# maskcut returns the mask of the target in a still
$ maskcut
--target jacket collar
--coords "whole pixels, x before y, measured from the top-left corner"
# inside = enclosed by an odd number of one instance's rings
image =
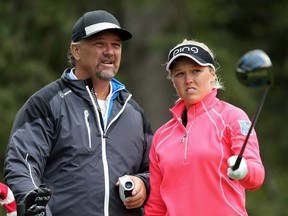
[[[197,116],[206,111],[211,109],[219,99],[217,98],[216,97],[217,93],[217,89],[213,89],[212,92],[207,95],[203,100],[196,104],[195,104],[189,108],[188,113],[188,117],[192,115],[196,115]],[[181,116],[186,106],[185,105],[184,101],[181,99],[179,100],[178,100],[174,107],[171,108],[170,111],[172,113],[173,117],[177,119],[181,119]]]

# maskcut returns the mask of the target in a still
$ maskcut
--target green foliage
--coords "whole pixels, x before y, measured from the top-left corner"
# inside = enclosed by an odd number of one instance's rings
[[[67,0],[57,1],[42,1],[26,0],[24,1],[6,1],[1,3],[0,10],[0,39],[1,43],[0,56],[0,107],[1,119],[0,142],[0,161],[3,161],[12,124],[16,113],[29,96],[46,84],[60,76],[67,66],[66,53],[69,46],[72,26],[78,18],[86,11],[97,9],[105,9],[110,11],[118,17],[124,27],[129,27],[133,33],[133,40],[125,45],[123,52],[123,59],[119,75],[130,88],[151,119],[152,126],[157,127],[169,118],[168,105],[173,103],[174,99],[165,77],[164,70],[161,66],[166,60],[168,49],[180,42],[185,38],[198,40],[206,43],[216,55],[216,59],[220,66],[218,72],[223,79],[226,90],[218,93],[220,97],[243,109],[252,117],[261,93],[260,89],[250,89],[239,84],[235,76],[235,67],[240,56],[249,50],[257,48],[266,51],[273,61],[274,84],[269,93],[256,126],[257,133],[259,138],[262,158],[266,169],[266,179],[262,188],[256,191],[247,191],[247,207],[251,216],[263,215],[267,216],[288,215],[286,184],[288,178],[285,159],[288,148],[286,136],[288,113],[287,86],[288,76],[288,47],[286,43],[288,32],[288,20],[285,16],[288,8],[288,1],[284,0],[273,1],[263,0],[194,0],[174,0],[116,1],[108,0],[73,2]]]

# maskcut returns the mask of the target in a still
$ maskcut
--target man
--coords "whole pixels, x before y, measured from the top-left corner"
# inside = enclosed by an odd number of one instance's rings
[[[46,206],[47,215],[59,216],[138,215],[142,215],[141,207],[149,195],[149,177],[148,170],[149,160],[148,156],[152,137],[151,127],[144,115],[143,111],[131,97],[125,86],[114,78],[120,66],[122,46],[122,42],[131,38],[131,33],[121,27],[116,18],[111,14],[105,11],[98,10],[85,13],[75,24],[72,31],[72,39],[68,56],[72,67],[65,70],[61,78],[48,85],[29,98],[17,114],[9,141],[5,163],[4,179],[14,193],[18,203],[25,201],[25,211],[33,212],[36,207]],[[119,196],[119,185],[118,178],[125,175],[129,175],[135,186],[131,196],[122,201]],[[36,191],[42,191],[37,199],[45,202],[36,204],[24,200]],[[46,185],[43,189],[40,185]]]

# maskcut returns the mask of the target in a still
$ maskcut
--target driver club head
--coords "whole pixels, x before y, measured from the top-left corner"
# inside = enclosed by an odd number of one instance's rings
[[[239,59],[236,70],[236,76],[239,82],[244,85],[248,87],[259,87],[268,86],[272,85],[272,75],[271,73],[272,63],[269,57],[264,51],[259,49],[255,49],[250,51],[246,53]]]

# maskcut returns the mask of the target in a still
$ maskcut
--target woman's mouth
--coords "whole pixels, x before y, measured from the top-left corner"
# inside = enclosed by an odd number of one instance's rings
[[[186,88],[186,92],[191,93],[191,92],[195,92],[196,90],[196,88],[192,87],[188,87],[190,88]]]

